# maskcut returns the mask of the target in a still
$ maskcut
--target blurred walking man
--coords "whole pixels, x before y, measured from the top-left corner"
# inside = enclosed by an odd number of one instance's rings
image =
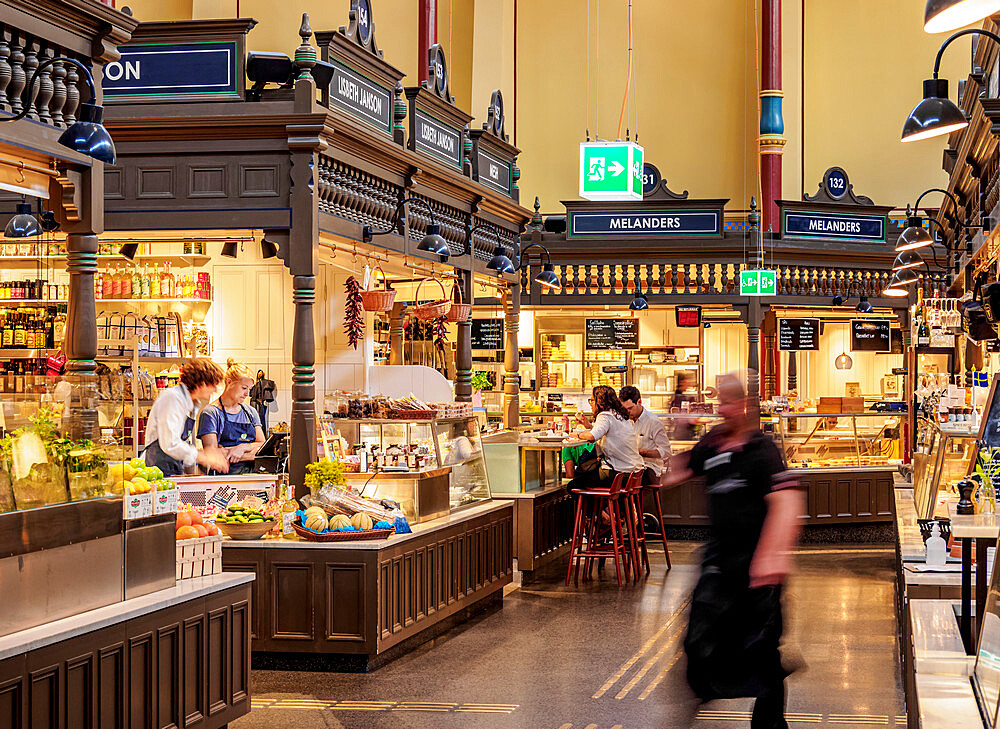
[[[781,587],[791,568],[790,551],[796,543],[804,500],[774,443],[760,431],[755,413],[748,413],[746,393],[740,379],[728,374],[719,381],[719,411],[724,420],[701,439],[684,460],[683,456],[666,481],[674,485],[696,476],[705,477],[712,533],[705,549],[702,572],[692,597],[690,621],[685,643],[688,682],[700,700],[756,696],[751,723],[752,729],[786,729],[784,677],[779,647],[782,632]]]

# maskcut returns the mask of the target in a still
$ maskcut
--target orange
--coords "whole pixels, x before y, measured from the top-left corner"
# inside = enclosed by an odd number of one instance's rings
[[[196,511],[192,509],[189,513],[192,525],[198,525],[204,523],[203,517]]]
[[[182,540],[196,538],[200,536],[197,530],[191,526],[183,526],[177,529],[176,536],[177,540]]]
[[[190,513],[186,511],[179,511],[177,514],[176,524],[178,529],[185,527],[189,527],[192,525],[192,521]]]
[[[208,536],[217,536],[221,533],[218,528],[215,524],[207,524],[205,525],[208,530]]]
[[[209,532],[204,524],[196,524],[191,527],[198,532],[198,537],[205,537],[209,536]]]

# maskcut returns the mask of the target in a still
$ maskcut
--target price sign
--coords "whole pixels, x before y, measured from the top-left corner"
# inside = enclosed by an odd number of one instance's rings
[[[610,374],[623,373],[627,372],[628,368],[624,365],[608,365],[602,367],[602,372],[606,374]]]
[[[627,319],[611,318],[593,319],[587,318],[585,325],[585,348],[589,350],[635,350],[639,348],[639,323],[637,319]]]
[[[493,319],[473,319],[471,323],[471,349],[499,350],[504,348],[503,337],[504,332],[503,325],[505,320],[498,318]]]
[[[863,351],[887,353],[891,351],[891,327],[889,319],[852,319],[851,324],[851,352]]]
[[[779,349],[783,351],[791,351],[808,350],[815,351],[819,349],[819,319],[793,319],[779,318],[778,327]]]
[[[678,306],[675,310],[676,325],[681,328],[686,327],[691,327],[696,328],[701,326],[701,307],[697,306]]]

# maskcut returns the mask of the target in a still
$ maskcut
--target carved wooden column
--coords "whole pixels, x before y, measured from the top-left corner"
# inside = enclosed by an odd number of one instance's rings
[[[747,381],[748,413],[759,412],[760,396],[760,366],[759,347],[762,317],[761,306],[758,298],[751,296],[748,309],[748,370]]]
[[[467,402],[471,401],[473,392],[471,383],[472,373],[471,324],[471,312],[470,317],[463,321],[458,323],[457,330],[456,355],[456,369],[455,392],[456,401]],[[463,301],[472,301],[474,296],[473,289],[473,275],[471,271],[459,271],[458,285],[462,288]]]
[[[764,359],[762,373],[762,382],[763,388],[762,399],[771,401],[777,393],[778,377],[778,337],[776,315],[770,308],[764,314],[763,323]]]
[[[520,299],[520,283],[508,284],[508,290],[505,299],[505,323],[504,327],[505,335],[503,397],[503,419],[504,427],[510,429],[520,425],[519,412],[519,387],[520,383],[519,366],[519,351],[518,342]]]
[[[96,372],[97,337],[95,292],[94,283],[97,266],[98,238],[92,234],[71,233],[67,238],[67,270],[69,277],[65,352],[67,356],[67,374],[72,375],[92,375]]]
[[[406,304],[401,302],[395,302],[389,315],[389,365],[400,365],[404,364],[404,320]]]
[[[789,394],[793,391],[797,391],[798,387],[797,376],[797,351],[789,351],[788,356],[787,387],[787,394]]]
[[[327,146],[320,136],[323,130],[323,124],[286,126],[290,156],[290,179],[289,200],[293,225],[290,230],[287,265],[293,277],[292,386],[291,427],[288,468],[290,481],[298,497],[305,495],[304,479],[306,466],[316,459],[315,382],[315,339],[313,310],[317,269],[315,252],[318,244],[318,200],[316,188],[316,173],[319,153]],[[314,110],[316,94],[315,82],[310,72],[316,61],[316,51],[308,43],[311,31],[307,14],[303,14],[300,32],[302,43],[295,51],[295,64],[301,70],[295,85],[294,112],[304,115]]]

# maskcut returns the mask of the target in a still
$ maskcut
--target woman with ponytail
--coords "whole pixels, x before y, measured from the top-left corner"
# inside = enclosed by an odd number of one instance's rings
[[[224,380],[225,388],[218,400],[203,411],[199,421],[198,435],[205,447],[220,446],[228,457],[230,474],[239,474],[251,472],[255,455],[265,439],[258,413],[255,409],[244,404],[253,384],[253,376],[248,367],[229,358]]]
[[[598,442],[602,460],[607,463],[612,471],[626,475],[644,468],[644,463],[638,449],[638,440],[633,423],[613,388],[606,386],[593,387],[592,396],[589,401],[594,415],[593,423],[581,413],[577,413],[576,419],[588,429],[575,435],[584,442]],[[606,476],[614,474],[602,474],[599,468],[576,476],[569,486],[570,490],[586,488],[601,480],[602,475]]]

